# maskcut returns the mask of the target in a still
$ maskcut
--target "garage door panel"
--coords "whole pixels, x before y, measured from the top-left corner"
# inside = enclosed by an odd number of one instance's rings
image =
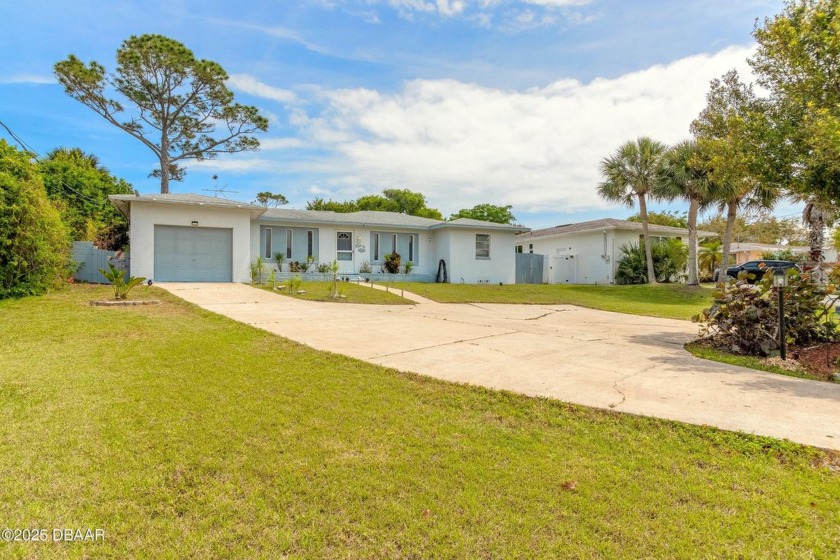
[[[210,282],[232,282],[232,230],[220,228],[202,228],[155,225],[155,279],[159,281]]]

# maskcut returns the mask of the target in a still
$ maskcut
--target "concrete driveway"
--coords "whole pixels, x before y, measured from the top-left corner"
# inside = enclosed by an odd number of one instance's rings
[[[820,447],[840,449],[840,385],[792,378],[696,359],[683,349],[683,344],[693,338],[698,328],[690,322],[635,316],[561,305],[439,304],[426,301],[412,306],[376,306],[302,301],[239,284],[190,284],[162,283],[157,285],[188,301],[206,309],[319,349],[343,354],[377,364],[448,380],[548,397],[589,406],[783,438]]]

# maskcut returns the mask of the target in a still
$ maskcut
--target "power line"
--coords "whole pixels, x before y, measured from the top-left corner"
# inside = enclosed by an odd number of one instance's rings
[[[39,158],[38,153],[30,146],[17,135],[4,123],[0,120],[0,125],[5,129],[15,142],[19,144],[26,152],[30,154],[37,159]]]

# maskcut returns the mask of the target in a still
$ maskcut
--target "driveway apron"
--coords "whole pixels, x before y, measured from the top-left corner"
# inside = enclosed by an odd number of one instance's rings
[[[161,283],[157,285],[200,307],[321,350],[339,353],[377,364],[442,379],[551,398],[589,406],[781,438],[826,448],[840,449],[840,385],[788,377],[694,358],[682,346],[696,336],[697,326],[689,322],[622,314],[564,305],[477,304],[442,304],[425,301],[414,305],[388,306],[303,301],[240,284]]]

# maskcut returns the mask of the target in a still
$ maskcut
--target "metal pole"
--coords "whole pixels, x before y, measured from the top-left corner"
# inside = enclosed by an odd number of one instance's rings
[[[780,356],[782,360],[786,360],[786,347],[785,324],[784,301],[784,287],[780,286],[778,290],[779,324],[779,332]]]

